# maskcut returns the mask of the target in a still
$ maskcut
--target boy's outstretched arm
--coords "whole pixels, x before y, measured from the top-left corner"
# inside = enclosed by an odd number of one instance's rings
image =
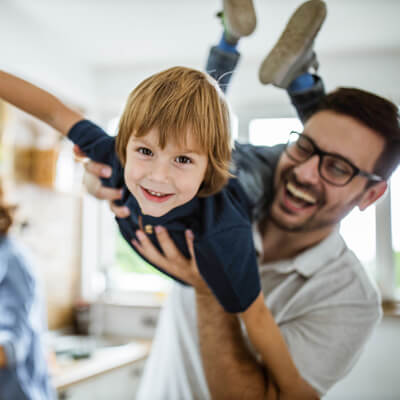
[[[61,134],[66,135],[74,124],[83,119],[81,114],[69,108],[53,95],[26,81],[6,72],[0,71],[0,98],[7,102],[48,124],[61,133]]]
[[[319,395],[301,376],[294,363],[282,334],[271,313],[264,302],[264,297],[262,293],[256,299],[240,316],[245,325],[250,340],[255,349],[261,356],[262,360],[262,364],[268,368],[268,372],[276,384],[279,389],[279,399],[284,400],[303,400],[310,400],[319,399]]]

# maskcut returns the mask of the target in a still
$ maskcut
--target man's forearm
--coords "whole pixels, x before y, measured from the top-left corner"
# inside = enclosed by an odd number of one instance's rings
[[[200,346],[203,365],[211,396],[214,400],[227,399],[274,399],[276,392],[263,367],[250,352],[244,340],[239,321],[236,315],[226,313],[212,294],[196,294],[198,326]]]

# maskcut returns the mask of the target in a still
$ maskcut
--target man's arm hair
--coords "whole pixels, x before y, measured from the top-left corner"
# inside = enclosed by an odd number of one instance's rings
[[[201,355],[206,377],[211,395],[214,400],[256,399],[273,400],[278,399],[278,389],[268,375],[267,371],[259,361],[251,354],[243,337],[238,317],[235,315],[226,313],[212,294],[202,294],[196,293],[198,327]]]

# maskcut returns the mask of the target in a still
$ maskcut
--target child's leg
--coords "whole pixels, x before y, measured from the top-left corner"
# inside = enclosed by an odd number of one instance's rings
[[[256,24],[256,18],[252,0],[224,0],[223,4],[224,10],[217,15],[221,18],[224,29],[219,45],[211,47],[206,66],[206,70],[211,76],[217,80],[221,89],[226,92],[228,86],[232,75],[240,58],[240,54],[237,49],[238,43],[241,37],[248,36],[254,31]]]
[[[325,94],[323,83],[320,77],[309,72],[311,68],[318,70],[318,64],[313,47],[315,38],[319,31],[326,16],[326,4],[321,0],[309,0],[300,6],[291,17],[285,29],[274,47],[264,60],[259,71],[260,81],[264,84],[273,84],[274,86],[287,89],[292,102],[296,109],[300,119],[304,121],[313,113],[321,99]]]

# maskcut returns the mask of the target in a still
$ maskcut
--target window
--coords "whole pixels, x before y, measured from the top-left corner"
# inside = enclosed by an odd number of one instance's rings
[[[391,179],[391,194],[391,214],[392,236],[392,242],[394,254],[395,273],[396,279],[396,287],[398,294],[400,291],[400,205],[400,166],[394,173]]]

